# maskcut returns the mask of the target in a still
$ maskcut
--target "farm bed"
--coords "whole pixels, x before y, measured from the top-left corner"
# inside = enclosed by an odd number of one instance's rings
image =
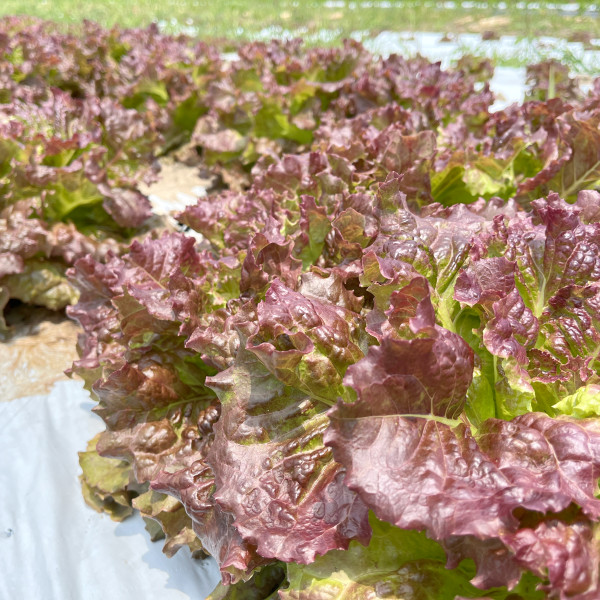
[[[44,587],[60,598],[74,575],[83,597],[124,597],[144,584],[175,598],[192,591],[204,598],[218,568],[222,579],[212,599],[243,597],[301,600],[398,597],[594,600],[600,592],[600,403],[600,262],[600,81],[582,83],[556,60],[533,65],[525,71],[526,103],[494,108],[492,63],[467,55],[446,70],[423,57],[375,56],[354,40],[335,48],[305,48],[299,40],[237,45],[229,55],[192,38],[163,36],[157,29],[109,31],[87,22],[81,31],[57,33],[49,23],[0,20],[0,324],[6,353],[21,357],[28,337],[16,335],[17,315],[32,306],[65,313],[78,324],[77,355],[67,373],[85,385],[39,376],[40,394],[0,404],[8,468],[2,472],[8,519],[1,549],[15,570],[4,584],[11,595],[23,577],[34,595]],[[76,488],[74,446],[79,446],[82,495],[91,507],[119,522],[138,512],[179,573],[166,580],[154,549],[138,561],[146,542],[137,536],[116,548],[112,536],[130,531],[125,524],[112,529],[84,510]],[[82,555],[71,537],[79,532],[87,545],[99,526],[110,541],[94,554],[99,562],[77,562]],[[90,570],[132,553],[98,588],[85,588]],[[32,552],[54,557],[63,546],[65,555],[30,576],[24,569]],[[45,345],[67,362],[73,326]],[[90,397],[106,428],[87,414]],[[159,178],[161,165],[178,183]],[[214,557],[198,567],[190,559]]]
[[[90,412],[93,404],[80,382],[64,381],[52,386],[49,393],[23,397],[0,404],[0,448],[4,463],[0,473],[0,502],[4,508],[0,521],[0,556],[4,574],[0,583],[0,598],[83,600],[159,597],[168,600],[207,597],[218,581],[218,570],[213,560],[200,561],[192,559],[189,553],[181,552],[170,559],[162,553],[160,545],[150,541],[141,518],[137,516],[119,523],[98,516],[82,501],[78,473],[77,451],[85,448],[87,441],[102,429],[101,420]]]

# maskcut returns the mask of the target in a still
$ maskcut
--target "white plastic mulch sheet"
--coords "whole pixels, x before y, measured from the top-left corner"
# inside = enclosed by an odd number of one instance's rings
[[[87,441],[103,428],[101,420],[91,412],[92,402],[79,381],[57,382],[48,395],[31,396],[10,402],[0,403],[0,600],[130,600],[158,598],[165,600],[204,599],[212,591],[220,577],[214,560],[194,560],[187,549],[182,549],[171,559],[162,554],[162,542],[151,542],[140,516],[133,516],[119,524],[94,511],[84,503],[80,490],[77,452],[85,450]]]

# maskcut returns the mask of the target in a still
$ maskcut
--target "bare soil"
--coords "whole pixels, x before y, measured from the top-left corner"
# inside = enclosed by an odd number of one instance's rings
[[[10,326],[10,337],[0,342],[0,403],[32,395],[48,393],[56,381],[68,379],[64,372],[77,358],[76,346],[77,338],[80,328],[62,313],[57,313],[38,307],[23,305],[11,308],[6,314],[7,322]],[[210,189],[213,185],[213,180],[202,176],[199,168],[187,166],[169,158],[161,159],[161,170],[158,181],[150,186],[145,186],[140,190],[147,195],[152,194],[164,200],[163,205],[171,212],[182,210],[184,205],[178,197],[178,192],[195,197],[199,195],[193,191],[199,187]]]
[[[199,168],[195,166],[188,166],[180,162],[176,162],[171,158],[166,157],[160,160],[161,170],[158,181],[149,186],[140,186],[140,191],[145,194],[157,196],[166,202],[178,206],[180,203],[178,199],[178,192],[191,196],[198,196],[193,192],[194,188],[201,187],[207,190],[213,186],[213,179],[204,176]]]
[[[67,378],[64,372],[77,357],[76,346],[77,336],[81,329],[73,322],[69,320],[61,313],[56,313],[40,308],[23,305],[10,311],[6,317],[11,327],[11,337],[0,345],[0,402],[14,400],[22,397],[49,392],[55,382]]]

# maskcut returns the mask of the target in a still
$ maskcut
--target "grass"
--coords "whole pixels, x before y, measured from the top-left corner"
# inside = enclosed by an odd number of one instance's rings
[[[563,64],[569,67],[570,73],[583,76],[583,80],[590,81],[598,76],[600,72],[600,59],[596,59],[590,63],[584,62],[581,56],[568,49],[563,49],[559,52],[548,52],[544,49],[532,48],[527,51],[521,53],[497,52],[495,51],[485,55],[476,53],[475,55],[490,59],[492,63],[498,66],[515,67],[523,67],[548,60],[553,59],[558,60]],[[459,47],[457,52],[457,56],[473,53]]]
[[[158,3],[153,0],[103,0],[80,2],[73,0],[3,0],[0,6],[0,15],[25,14],[66,23],[76,23],[84,19],[91,19],[108,26],[116,24],[128,27],[143,26],[153,21],[160,21],[167,31],[193,31],[203,37],[215,38],[230,37],[251,38],[263,30],[275,27],[312,34],[324,29],[336,31],[336,37],[359,31],[374,33],[384,30],[462,32],[478,32],[493,30],[499,34],[508,33],[524,37],[543,35],[566,37],[574,34],[598,31],[600,23],[598,16],[579,14],[565,14],[548,8],[545,1],[534,3],[541,5],[538,10],[517,8],[519,3],[512,1],[469,2],[466,9],[456,2],[454,8],[442,8],[450,3],[440,1],[390,0],[234,0],[166,0]],[[590,0],[578,3],[584,8],[593,4]]]
[[[383,31],[435,31],[447,33],[469,32],[480,33],[492,31],[497,35],[510,34],[527,39],[543,36],[578,39],[600,34],[600,15],[586,14],[586,9],[594,4],[595,0],[581,0],[579,13],[566,13],[550,8],[545,0],[520,2],[495,0],[470,2],[463,6],[459,2],[400,0],[165,0],[95,0],[80,2],[73,0],[1,0],[0,16],[22,14],[53,20],[63,25],[76,24],[87,18],[108,26],[118,24],[125,27],[143,26],[157,21],[163,30],[173,33],[181,32],[207,39],[233,38],[238,40],[290,36],[303,36],[309,43],[330,44],[357,32],[364,39]],[[493,56],[498,64],[512,64],[520,58],[512,56]],[[559,0],[549,4],[561,4]]]

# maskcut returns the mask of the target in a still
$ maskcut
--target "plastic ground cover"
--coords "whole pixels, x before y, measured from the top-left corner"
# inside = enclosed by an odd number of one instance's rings
[[[171,559],[162,554],[162,542],[151,543],[140,517],[136,515],[118,524],[95,512],[85,504],[80,491],[77,451],[85,450],[87,440],[103,428],[101,420],[91,412],[93,403],[79,381],[63,381],[55,384],[48,395],[31,396],[0,404],[0,600],[128,600],[140,598],[160,598],[164,600],[202,599],[208,596],[220,579],[217,567],[212,559],[194,560],[187,549],[182,549]]]

